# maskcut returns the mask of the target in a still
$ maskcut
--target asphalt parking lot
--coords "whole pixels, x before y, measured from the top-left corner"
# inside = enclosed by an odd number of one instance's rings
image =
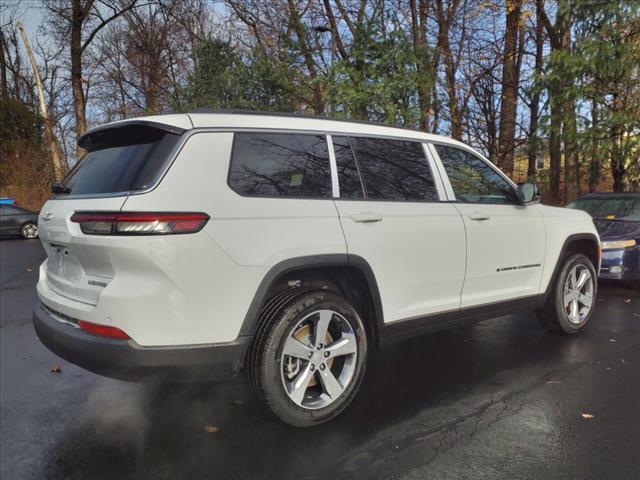
[[[1,358],[0,475],[1,479],[250,478],[284,478],[530,479],[637,479],[640,471],[640,291],[609,285],[601,286],[597,309],[589,330],[573,338],[549,334],[538,326],[533,313],[496,319],[407,341],[372,355],[360,394],[344,414],[332,422],[312,429],[294,429],[272,419],[244,389],[242,382],[224,384],[156,385],[127,383],[96,376],[55,357],[36,338],[30,321],[38,269],[45,255],[38,241],[0,239],[0,342]]]

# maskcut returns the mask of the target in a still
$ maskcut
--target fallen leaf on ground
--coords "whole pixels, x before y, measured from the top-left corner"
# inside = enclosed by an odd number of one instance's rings
[[[582,413],[581,416],[586,419],[591,419],[595,418],[595,416],[589,413]]]
[[[51,369],[51,373],[61,373],[62,371],[60,365],[56,365]]]
[[[215,433],[219,431],[219,428],[215,426],[205,426],[205,431],[209,433]]]
[[[559,384],[562,382],[559,380],[549,380],[545,382],[548,384]]]
[[[624,300],[625,303],[630,303],[631,301],[631,299],[629,298],[627,298],[625,299]]]
[[[622,358],[620,358],[620,361],[622,365],[626,365],[626,363],[624,359]]]

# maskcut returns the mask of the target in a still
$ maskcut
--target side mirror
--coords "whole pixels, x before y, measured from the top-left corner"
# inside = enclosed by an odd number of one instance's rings
[[[52,193],[57,194],[63,194],[70,193],[71,190],[67,187],[65,187],[61,182],[57,182],[52,185],[51,189]]]
[[[526,205],[539,202],[540,198],[539,192],[538,188],[536,184],[532,182],[527,182],[518,184],[518,199],[522,205]]]

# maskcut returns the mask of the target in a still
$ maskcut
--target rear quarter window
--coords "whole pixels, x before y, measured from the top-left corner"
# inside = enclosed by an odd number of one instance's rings
[[[329,158],[326,137],[322,135],[265,133],[235,133],[228,183],[233,190],[243,196],[265,197],[332,198],[332,190]]]
[[[180,136],[154,127],[136,125],[104,130],[91,135],[85,144],[87,151],[72,170],[63,183],[71,195],[106,194],[134,191],[149,188],[155,184]]]

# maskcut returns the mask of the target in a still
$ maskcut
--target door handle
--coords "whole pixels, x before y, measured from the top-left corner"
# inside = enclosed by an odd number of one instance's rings
[[[490,215],[483,212],[473,212],[468,215],[468,219],[475,221],[485,221],[490,219]]]
[[[370,223],[382,221],[383,217],[382,213],[362,212],[363,213],[349,215],[350,219],[357,223]]]

